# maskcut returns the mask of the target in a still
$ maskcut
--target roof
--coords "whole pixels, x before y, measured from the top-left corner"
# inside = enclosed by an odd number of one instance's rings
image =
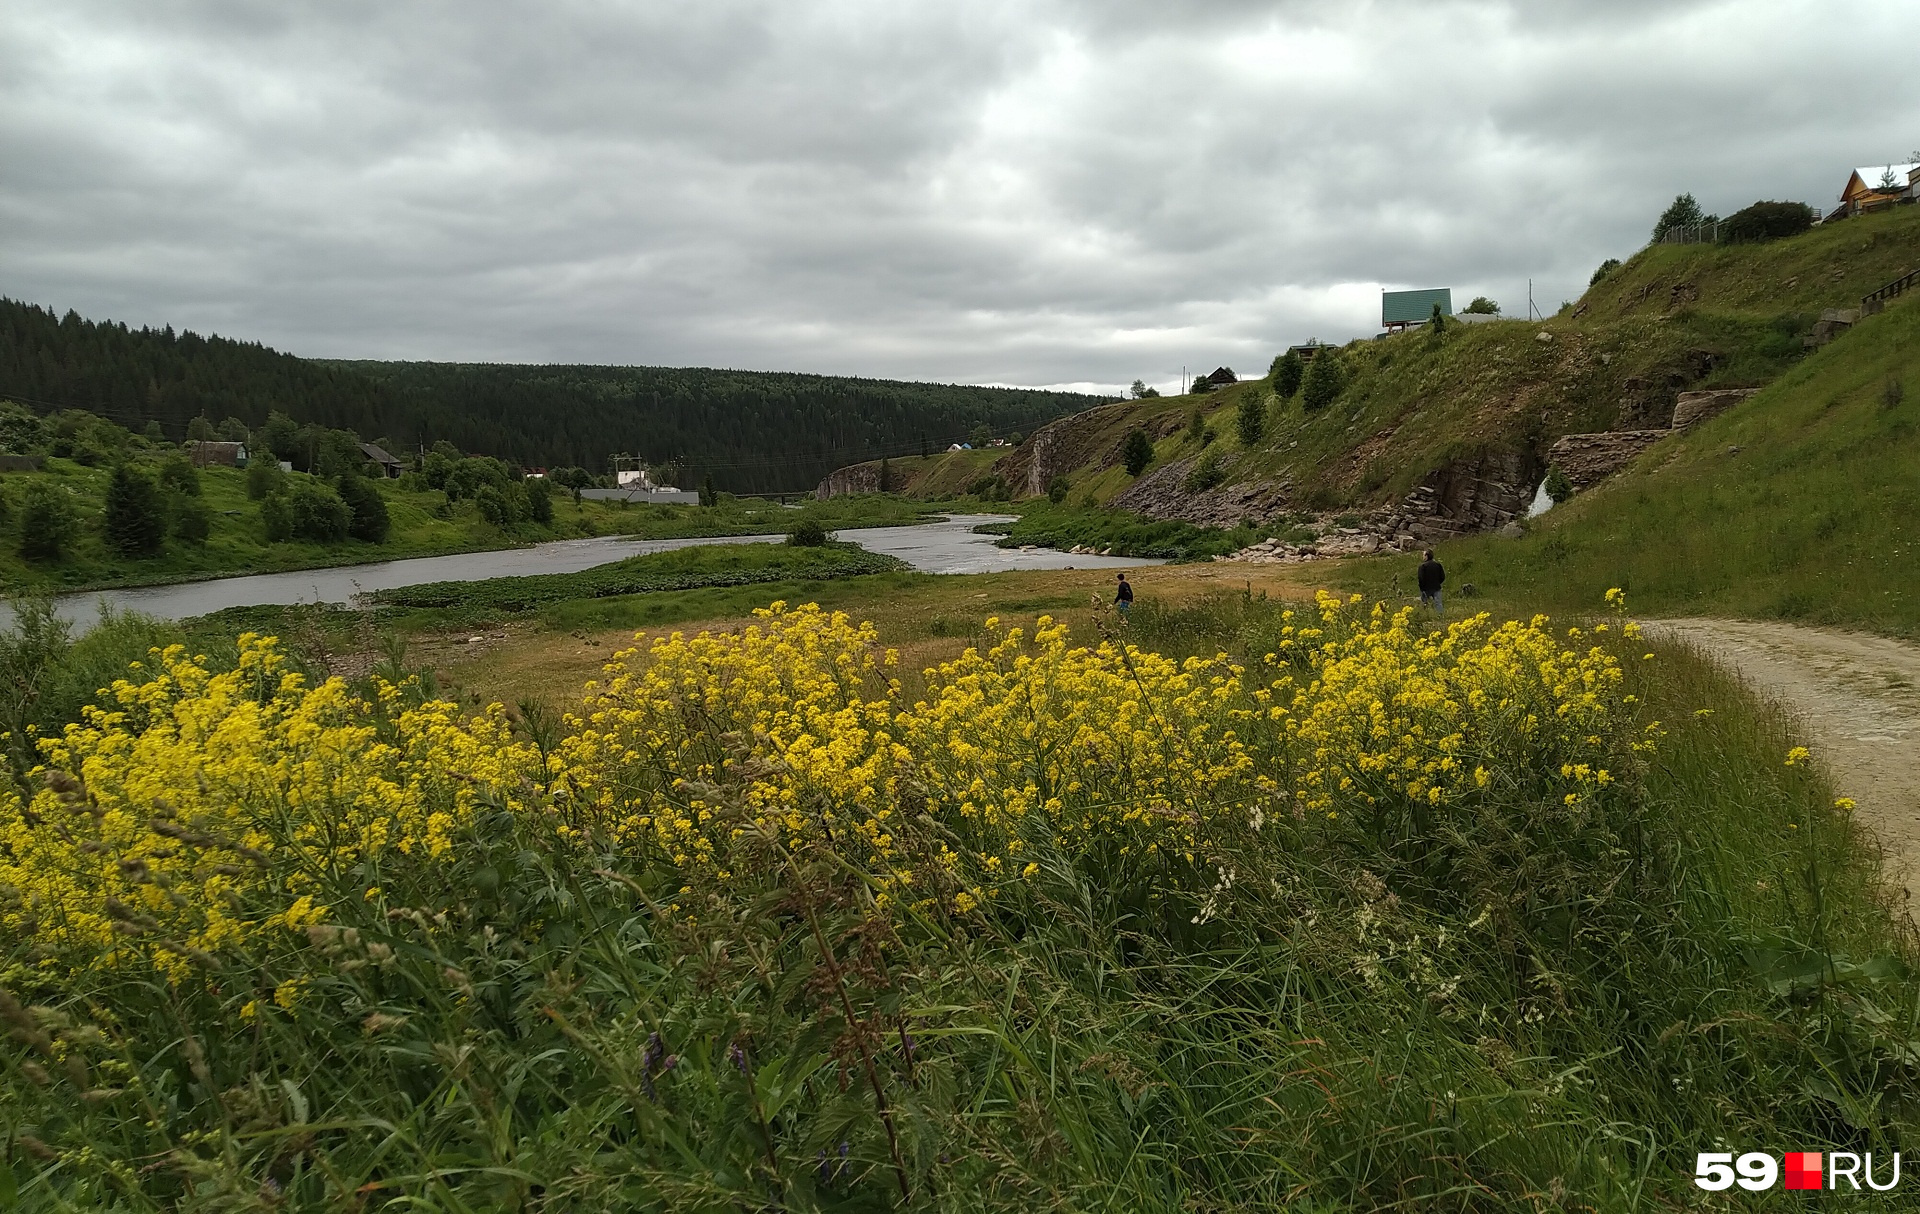
[[[1450,287],[1402,291],[1382,291],[1382,324],[1423,322],[1430,319],[1434,306],[1438,304],[1443,315],[1453,316]]]
[[[237,453],[244,449],[245,444],[237,441],[190,440],[189,445],[191,449],[206,451],[221,451]]]
[[[360,448],[368,459],[383,464],[398,465],[401,461],[377,445],[369,443],[360,443]]]
[[[1891,173],[1896,183],[1894,190],[1904,190],[1910,182],[1914,171],[1920,168],[1920,164],[1890,164],[1888,165],[1859,167],[1852,170],[1852,177],[1857,177],[1865,189],[1872,191],[1878,191],[1882,188],[1880,184],[1887,174]],[[1847,188],[1850,190],[1853,184],[1850,177]]]

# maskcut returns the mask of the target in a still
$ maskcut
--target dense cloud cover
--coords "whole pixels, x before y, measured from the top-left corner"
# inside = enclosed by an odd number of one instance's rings
[[[1452,285],[1457,305],[1482,292],[1523,313],[1528,278],[1546,311],[1577,294],[1600,259],[1631,253],[1678,190],[1723,214],[1762,197],[1831,202],[1851,166],[1902,159],[1920,140],[1901,82],[1920,33],[1920,6],[1888,0],[1841,6],[1784,0],[1566,0],[1249,3],[1164,0],[732,0],[261,4],[248,0],[64,3],[0,6],[0,294],[131,321],[215,330],[311,355],[710,365],[1018,384],[1177,384],[1181,367],[1260,369],[1285,342],[1373,332],[1383,286]]]

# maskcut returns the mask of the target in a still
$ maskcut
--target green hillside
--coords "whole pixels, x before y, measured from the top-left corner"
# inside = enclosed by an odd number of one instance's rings
[[[1483,536],[1451,546],[1447,556],[1454,583],[1470,581],[1497,602],[1506,596],[1571,607],[1591,606],[1610,587],[1625,587],[1637,611],[1668,614],[1711,613],[1859,627],[1890,635],[1920,636],[1920,360],[1920,306],[1903,299],[1810,356],[1762,392],[1726,414],[1656,445],[1626,470],[1534,521],[1522,540]],[[1405,560],[1363,571],[1363,579],[1406,578]]]
[[[138,431],[155,422],[165,439],[182,439],[194,417],[258,430],[277,411],[303,423],[351,431],[400,453],[447,441],[460,449],[531,467],[577,466],[604,473],[609,455],[623,451],[676,467],[680,480],[693,485],[710,475],[720,489],[736,492],[788,492],[809,489],[835,467],[870,456],[941,450],[982,428],[1007,435],[1087,407],[1098,398],[1069,393],[796,374],[689,368],[351,362],[306,360],[253,342],[88,320],[0,297],[0,400],[18,399],[42,413],[81,408]]]
[[[1270,379],[1247,380],[1203,396],[1153,399],[1093,410],[1053,429],[1058,448],[1072,451],[1075,462],[1059,470],[1073,483],[1076,500],[1110,501],[1134,481],[1120,465],[1120,442],[1137,425],[1155,439],[1155,467],[1214,451],[1229,484],[1254,479],[1285,482],[1289,506],[1324,510],[1380,504],[1402,496],[1430,472],[1493,452],[1507,452],[1537,475],[1547,447],[1563,433],[1666,426],[1677,392],[1707,387],[1763,385],[1793,368],[1805,355],[1802,339],[1825,308],[1857,307],[1862,295],[1920,265],[1920,208],[1897,208],[1762,245],[1650,246],[1595,284],[1577,304],[1545,322],[1505,321],[1448,327],[1438,340],[1424,331],[1353,342],[1334,351],[1345,383],[1333,402],[1313,412],[1299,396],[1276,401]],[[1264,400],[1265,431],[1251,449],[1241,449],[1234,425],[1241,400],[1250,393]],[[1033,457],[1032,442],[1000,465],[1021,473]],[[1194,437],[1185,423],[1196,406],[1213,440]],[[1006,476],[1018,494],[1039,488],[1023,475]]]

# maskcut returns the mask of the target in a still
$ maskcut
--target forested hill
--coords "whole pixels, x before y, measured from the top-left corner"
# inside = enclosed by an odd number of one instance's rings
[[[302,422],[349,430],[403,452],[444,439],[465,450],[533,466],[580,466],[602,473],[614,452],[677,465],[681,479],[690,484],[710,473],[720,488],[741,492],[802,490],[842,464],[962,441],[981,424],[1003,436],[1097,404],[1080,394],[762,372],[631,367],[351,362],[302,359],[255,343],[91,320],[0,298],[0,397],[21,400],[44,414],[61,408],[87,409],[137,430],[156,420],[168,438],[181,438],[195,416],[217,424],[229,416],[257,428],[276,410]]]
[[[746,492],[809,488],[860,451],[867,458],[943,449],[983,424],[996,435],[1030,431],[1042,423],[1099,404],[1098,398],[1069,393],[719,369],[546,365],[356,362],[329,364],[364,375],[393,395],[405,415],[463,447],[533,463],[561,463],[601,469],[609,452],[622,451],[677,465],[684,484],[710,472],[721,487]]]

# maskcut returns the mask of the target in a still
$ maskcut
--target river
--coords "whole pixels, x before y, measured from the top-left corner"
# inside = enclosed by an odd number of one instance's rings
[[[577,572],[633,556],[699,545],[783,542],[781,534],[648,540],[616,536],[554,541],[521,548],[407,559],[332,568],[238,576],[169,585],[75,593],[58,597],[59,614],[83,630],[96,619],[102,605],[166,620],[190,618],[237,606],[326,602],[346,604],[364,593],[432,582],[475,581],[499,577]],[[984,523],[1013,521],[1009,515],[962,515],[911,526],[847,529],[834,536],[904,561],[917,570],[940,574],[993,572],[1024,569],[1113,568],[1162,563],[1156,560],[1078,555],[1047,549],[998,549],[993,536],[975,534],[973,528]],[[11,623],[11,611],[0,603],[0,623]]]

